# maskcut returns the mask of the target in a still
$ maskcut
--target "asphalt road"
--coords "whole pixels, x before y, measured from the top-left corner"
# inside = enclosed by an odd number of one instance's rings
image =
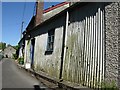
[[[46,89],[48,90],[46,86],[41,83],[39,82],[41,81],[39,81],[26,73],[26,72],[18,68],[14,61],[9,59],[3,59],[2,62],[2,88],[12,88],[11,90],[14,88],[16,88],[15,90],[19,88],[22,88],[19,90],[23,89],[21,90],[25,90],[26,87],[26,90],[30,89],[31,90],[46,90]]]

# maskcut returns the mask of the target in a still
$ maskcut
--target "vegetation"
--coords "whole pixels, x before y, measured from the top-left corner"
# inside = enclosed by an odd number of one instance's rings
[[[13,59],[18,59],[19,54],[19,50],[20,46],[18,45],[12,47],[16,49],[16,53],[14,54],[13,55]]]
[[[115,81],[110,82],[112,83],[104,82],[102,84],[102,90],[119,90],[115,83]]]
[[[0,50],[4,50],[6,47],[6,43],[0,42]]]
[[[19,56],[15,53],[14,55],[13,53],[13,59],[15,59],[15,61],[18,57]]]
[[[12,47],[15,48],[17,50],[21,47],[18,45]]]
[[[19,64],[23,65],[24,63],[24,58],[19,58],[18,60]]]

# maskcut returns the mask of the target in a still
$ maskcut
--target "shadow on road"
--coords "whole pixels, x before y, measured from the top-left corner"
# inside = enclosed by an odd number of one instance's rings
[[[46,90],[44,88],[40,88],[39,85],[34,85],[34,90]]]

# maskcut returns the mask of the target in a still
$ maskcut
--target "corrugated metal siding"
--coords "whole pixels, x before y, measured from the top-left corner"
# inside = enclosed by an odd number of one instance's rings
[[[71,24],[68,26],[67,37],[67,45],[68,49],[66,51],[63,70],[63,79],[64,79],[71,82],[78,83],[92,87],[94,86],[99,87],[99,85],[104,79],[104,11],[102,8],[102,6],[99,6],[98,4],[93,6],[92,5],[87,7],[87,6],[70,13],[70,20]],[[87,10],[86,11],[86,12],[83,11]]]

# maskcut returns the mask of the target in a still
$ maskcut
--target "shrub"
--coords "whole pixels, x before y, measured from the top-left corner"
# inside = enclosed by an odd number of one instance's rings
[[[24,58],[19,58],[18,60],[19,64],[23,65],[24,63]]]
[[[17,59],[18,58],[17,54],[13,54],[13,59]]]

